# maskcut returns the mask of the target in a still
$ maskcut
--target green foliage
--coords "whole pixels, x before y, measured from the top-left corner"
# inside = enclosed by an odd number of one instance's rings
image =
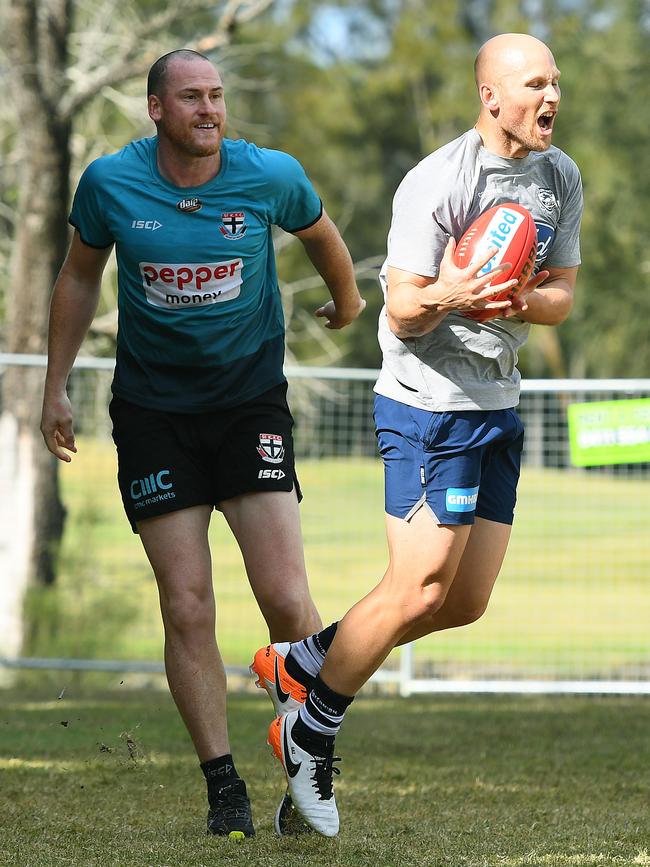
[[[648,779],[650,706],[641,699],[566,697],[421,697],[408,699],[361,697],[351,707],[337,743],[343,773],[334,779],[342,826],[340,837],[331,840],[315,835],[278,839],[272,828],[272,815],[285,787],[282,772],[264,744],[271,709],[265,697],[238,695],[229,700],[232,749],[240,773],[247,781],[258,836],[239,844],[205,835],[205,785],[174,704],[166,692],[126,689],[114,675],[100,692],[67,691],[59,701],[55,691],[5,691],[0,736],[2,864],[35,867],[124,867],[128,865],[205,865],[351,867],[625,867],[650,865],[647,832]]]
[[[103,565],[96,555],[96,544],[106,526],[107,517],[88,488],[75,505],[73,519],[75,523],[74,534],[75,544],[64,544],[58,566],[56,583],[47,586],[34,584],[28,589],[25,600],[25,620],[29,630],[25,641],[24,656],[63,658],[110,658],[119,644],[120,637],[137,617],[138,611],[126,588],[116,593],[115,588],[103,580]]]
[[[604,376],[647,376],[650,365],[650,343],[647,338],[647,323],[650,316],[650,259],[647,248],[650,225],[647,203],[650,190],[650,156],[647,146],[650,104],[650,57],[647,50],[648,26],[641,2],[610,5],[595,3],[583,3],[583,15],[554,20],[552,43],[563,70],[563,101],[559,118],[558,143],[572,154],[583,172],[586,204],[582,238],[583,263],[575,311],[562,330],[570,371],[577,375]]]
[[[447,0],[433,4],[412,0],[396,8],[373,3],[361,6],[384,22],[384,35],[375,57],[370,49],[353,56],[344,49],[323,63],[317,35],[308,26],[311,6],[301,3],[302,31],[281,46],[282,55],[271,55],[277,88],[255,116],[264,120],[269,139],[302,159],[357,259],[384,254],[393,193],[404,174],[427,153],[463,132],[473,123],[478,109],[472,78],[472,61],[481,41],[498,31],[528,31],[547,39],[562,70],[564,95],[555,142],[575,159],[583,174],[586,206],[582,237],[583,261],[573,314],[557,333],[538,327],[520,360],[524,375],[644,376],[650,367],[650,344],[646,335],[650,308],[650,259],[645,248],[649,231],[647,202],[650,184],[650,155],[646,144],[650,115],[650,55],[647,50],[648,24],[641,1],[613,5],[593,0],[528,4],[505,0],[484,4]],[[382,301],[377,284],[371,280],[362,287],[370,305],[363,318],[338,339],[349,349],[348,363],[372,367],[380,363],[375,333],[377,313]],[[303,297],[306,308],[313,308],[323,294],[321,289]],[[285,274],[294,273],[300,259],[284,259]]]
[[[572,317],[550,336],[538,327],[520,360],[524,375],[644,376],[650,367],[650,348],[646,324],[650,315],[650,259],[648,255],[650,166],[647,131],[650,126],[650,61],[647,4],[639,0],[616,4],[602,0],[494,0],[484,3],[467,0],[372,0],[317,3],[312,0],[273,4],[265,15],[233,30],[231,46],[213,54],[223,71],[228,91],[231,134],[292,152],[304,163],[330,214],[340,227],[356,261],[384,257],[393,194],[403,176],[421,157],[463,132],[474,122],[478,108],[472,77],[472,61],[481,42],[497,31],[516,30],[533,33],[549,41],[562,72],[563,99],[554,141],[575,159],[583,174],[586,206],[582,237],[583,263]],[[107,88],[75,118],[74,175],[94,155],[117,148],[131,137],[151,133],[144,109],[143,78]],[[109,16],[103,5],[80,3],[71,51],[72,76],[82,76],[91,62],[83,33],[103,29],[117,52],[125,35],[166,7],[162,0],[133,0]],[[360,281],[369,309],[353,327],[329,336],[348,364],[377,367],[380,359],[376,338],[376,319],[383,300],[373,271]],[[7,278],[12,206],[15,201],[14,107],[0,103],[0,191],[3,205],[0,209],[0,321]],[[297,359],[327,360],[305,323],[327,295],[323,286],[304,289],[296,299],[288,338]],[[209,31],[214,22],[213,12],[200,12],[177,22],[155,49],[162,52]],[[312,270],[298,243],[279,253],[279,275],[286,284],[311,276]],[[99,312],[106,313],[115,303],[114,279],[109,275]],[[96,338],[95,350],[108,353],[113,348],[108,337]]]

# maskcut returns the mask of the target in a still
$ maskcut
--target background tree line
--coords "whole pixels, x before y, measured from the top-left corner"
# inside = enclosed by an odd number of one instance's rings
[[[493,33],[510,29],[531,32],[550,42],[562,71],[563,100],[554,142],[575,158],[583,173],[586,207],[582,238],[583,260],[575,309],[570,320],[557,332],[538,328],[521,360],[525,376],[644,376],[649,370],[650,342],[645,339],[649,303],[650,261],[645,250],[648,223],[650,54],[647,50],[650,10],[647,0],[629,0],[616,4],[591,0],[367,0],[326,4],[300,0],[234,3],[251,16],[220,23],[228,6],[211,0],[183,0],[172,14],[162,0],[132,0],[117,7],[101,0],[5,0],[5,5],[34,6],[37,16],[47,13],[58,28],[50,52],[62,48],[63,19],[68,17],[71,35],[59,72],[67,79],[68,91],[61,93],[53,73],[46,104],[31,105],[23,88],[9,88],[10,66],[18,63],[22,46],[5,44],[4,96],[0,114],[1,171],[0,332],[5,350],[14,343],[7,327],[13,292],[10,277],[11,250],[15,249],[18,170],[37,156],[19,128],[69,124],[69,151],[55,156],[69,163],[69,187],[39,193],[67,199],[81,169],[93,158],[154,130],[146,117],[144,74],[152,58],[174,46],[190,44],[208,52],[223,69],[230,112],[229,134],[293,152],[303,163],[358,261],[375,265],[384,255],[392,197],[401,177],[422,157],[471,126],[478,112],[471,67],[478,45]],[[374,270],[361,279],[370,308],[354,330],[335,337],[346,365],[375,366],[380,362],[374,331],[381,300]],[[324,358],[312,344],[304,313],[321,301],[323,287],[313,286],[293,302],[289,347],[299,359]],[[111,355],[115,300],[114,280],[107,279],[99,319],[87,351]],[[311,272],[298,247],[280,240],[280,272],[286,285],[305,278]],[[57,257],[66,244],[68,229],[58,225]],[[35,346],[34,330],[22,340],[25,349]],[[137,30],[142,39],[126,44]]]
[[[650,154],[647,143],[650,120],[650,3],[641,0],[457,0],[342,0],[330,3],[293,0],[122,0],[0,0],[0,350],[44,353],[49,294],[69,241],[67,219],[71,192],[83,167],[94,157],[117,149],[129,140],[154,133],[146,114],[145,75],[156,56],[185,45],[209,54],[218,63],[226,83],[230,135],[291,152],[301,160],[352,251],[369,309],[354,327],[339,334],[326,333],[311,315],[325,294],[298,245],[288,236],[277,236],[279,269],[287,311],[289,356],[310,363],[377,367],[376,320],[382,301],[375,273],[385,251],[393,194],[402,177],[419,159],[472,126],[478,110],[471,65],[479,45],[496,32],[531,32],[550,43],[562,72],[563,99],[554,141],[575,159],[583,173],[586,207],[582,238],[583,261],[573,315],[560,329],[535,328],[520,361],[524,376],[648,376],[649,365],[650,259],[645,248],[649,225]],[[0,483],[0,586],[53,581],[65,512],[58,495],[58,467],[41,445],[38,425],[43,371],[9,369],[0,377]],[[116,293],[114,272],[107,270],[98,317],[83,350],[84,354],[114,354]]]

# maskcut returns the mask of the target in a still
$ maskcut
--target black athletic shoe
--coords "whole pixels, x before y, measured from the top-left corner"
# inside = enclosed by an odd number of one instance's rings
[[[275,816],[274,825],[276,833],[281,836],[293,836],[308,833],[312,833],[312,829],[305,821],[294,805],[288,790],[287,790],[276,812]]]
[[[251,809],[244,780],[236,777],[233,781],[210,793],[210,807],[207,820],[207,830],[209,834],[228,837],[230,839],[243,839],[247,837],[253,837],[255,833],[252,820]]]

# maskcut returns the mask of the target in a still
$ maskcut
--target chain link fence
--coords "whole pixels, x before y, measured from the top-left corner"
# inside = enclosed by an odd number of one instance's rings
[[[526,426],[526,442],[515,524],[509,551],[487,612],[476,624],[430,636],[392,655],[374,681],[396,683],[404,694],[420,691],[541,691],[650,692],[650,591],[650,539],[646,530],[650,504],[649,465],[643,462],[579,468],[572,465],[566,416],[570,404],[650,397],[650,380],[574,381],[524,381],[519,411]],[[4,660],[7,665],[161,671],[162,635],[155,583],[138,539],[131,531],[121,509],[108,413],[113,363],[106,359],[80,359],[69,382],[79,449],[71,465],[61,466],[60,479],[68,513],[57,582],[53,588],[31,590],[26,602],[31,629],[23,660]],[[300,510],[311,589],[325,623],[338,618],[382,577],[387,558],[383,519],[383,474],[376,450],[372,419],[374,370],[288,368],[289,398],[296,421],[295,437],[298,473],[305,497]],[[255,649],[268,638],[246,580],[240,554],[221,516],[216,512],[211,528],[220,648],[230,671],[244,671]],[[10,363],[44,364],[43,358],[0,356],[0,371]]]

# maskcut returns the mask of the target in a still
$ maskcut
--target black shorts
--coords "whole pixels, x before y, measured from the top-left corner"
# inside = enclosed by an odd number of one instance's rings
[[[295,471],[292,433],[293,421],[286,399],[286,381],[243,405],[197,414],[177,413],[148,409],[113,396],[109,409],[118,456],[118,481],[126,513],[135,533],[137,521],[189,507],[206,504],[218,508],[221,501],[246,493],[265,491],[290,491],[295,487],[299,501],[301,494]]]

